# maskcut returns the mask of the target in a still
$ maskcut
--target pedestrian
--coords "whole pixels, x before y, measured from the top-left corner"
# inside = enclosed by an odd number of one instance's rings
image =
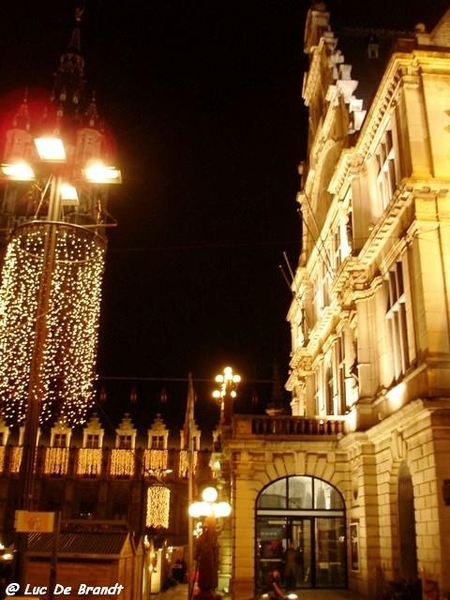
[[[283,573],[284,583],[285,587],[289,589],[295,589],[296,585],[296,580],[297,568],[296,557],[297,553],[293,541],[290,541],[288,546],[284,554],[284,569]]]
[[[286,600],[286,596],[281,588],[281,575],[279,570],[273,570],[270,575],[270,591],[269,595],[272,600]]]

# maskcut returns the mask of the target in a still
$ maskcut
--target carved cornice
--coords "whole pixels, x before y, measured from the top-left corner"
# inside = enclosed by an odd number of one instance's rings
[[[402,74],[402,66],[405,61],[400,61],[394,54],[389,63],[379,87],[378,91],[366,117],[356,148],[356,152],[360,154],[364,158],[373,151],[378,142],[380,131],[384,130],[382,124],[388,115],[388,111],[393,105],[394,99],[398,95],[400,87]]]
[[[304,348],[299,348],[294,354],[290,362],[290,367],[295,370],[295,376],[297,377],[308,374],[312,370],[312,366],[313,358],[310,352]]]
[[[378,276],[370,280],[370,285],[366,280],[366,285],[364,286],[355,285],[354,294],[353,293],[354,300],[366,300],[374,297],[380,287],[383,285],[384,281],[382,277]]]
[[[318,45],[313,48],[313,55],[309,69],[306,75],[303,90],[303,97],[305,106],[309,106],[314,97],[316,88],[320,86],[321,80],[321,73],[322,53],[326,52],[326,46],[323,38],[321,38]]]
[[[409,223],[402,223],[402,219],[408,206],[412,204],[412,194],[409,186],[404,181],[402,185],[397,188],[387,210],[380,221],[376,225],[371,232],[363,248],[359,254],[359,258],[362,263],[366,265],[372,264],[381,251],[387,244],[392,243],[393,235],[394,230],[404,228],[404,232],[399,231],[398,235],[405,235],[408,227]]]

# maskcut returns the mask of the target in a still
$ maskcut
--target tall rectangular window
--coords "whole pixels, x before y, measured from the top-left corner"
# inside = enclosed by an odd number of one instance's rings
[[[338,414],[345,414],[346,410],[346,395],[345,372],[345,345],[344,332],[341,333],[335,345],[335,364],[337,368],[337,377],[338,409]]]
[[[392,130],[386,130],[385,134],[377,150],[378,173],[377,180],[379,195],[383,210],[387,207],[391,200],[397,185],[397,180],[395,164],[395,152],[393,142]]]
[[[388,323],[393,357],[394,373],[396,379],[405,373],[410,364],[407,321],[406,315],[405,294],[402,261],[398,261],[389,272],[387,280],[388,292],[388,303],[386,315]]]

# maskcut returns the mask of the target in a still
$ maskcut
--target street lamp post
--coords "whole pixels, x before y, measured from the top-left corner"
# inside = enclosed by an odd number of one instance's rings
[[[223,374],[216,375],[215,381],[220,384],[220,388],[213,392],[213,397],[217,399],[220,403],[220,425],[223,426],[223,425],[227,426],[231,424],[231,420],[233,409],[233,403],[234,399],[237,395],[237,390],[236,392],[237,385],[241,380],[241,376],[234,374],[231,367],[227,366],[224,370]]]
[[[213,393],[213,397],[220,402],[220,421],[216,432],[214,452],[212,459],[212,463],[216,479],[221,490],[222,497],[231,498],[231,469],[229,447],[229,442],[231,435],[231,423],[233,412],[233,404],[237,394],[237,387],[241,380],[240,375],[234,373],[231,367],[227,365],[222,374],[216,376],[215,380],[220,386]],[[220,550],[220,565],[219,574],[225,590],[230,587],[230,571],[232,560],[231,524],[228,520],[224,528],[223,542]]]
[[[227,517],[231,514],[231,505],[227,502],[216,502],[218,495],[216,488],[208,487],[202,492],[202,501],[198,502],[193,502],[189,507],[189,515],[193,518],[203,518],[203,523],[202,532],[197,540],[195,557],[196,559],[196,570],[198,587],[200,591],[197,597],[201,600],[210,600],[216,597],[215,591],[218,584],[218,559],[219,553],[218,540],[217,519]]]
[[[38,282],[36,296],[34,300],[29,289],[30,301],[34,303],[31,352],[25,411],[23,447],[20,474],[21,487],[19,495],[19,508],[25,511],[34,510],[33,493],[39,425],[45,395],[50,392],[44,374],[48,357],[48,344],[52,334],[52,326],[55,286],[61,286],[61,279],[55,284],[55,275],[57,263],[63,252],[66,262],[75,261],[69,253],[73,248],[79,231],[87,248],[88,241],[98,238],[97,229],[104,228],[105,224],[84,227],[65,221],[61,215],[63,203],[69,200],[73,203],[79,200],[75,186],[64,181],[65,167],[67,160],[64,144],[60,138],[52,136],[47,138],[34,138],[37,153],[35,162],[32,166],[24,162],[10,162],[1,166],[2,175],[6,180],[21,181],[32,181],[36,179],[35,170],[43,167],[47,172],[47,181],[41,196],[41,204],[48,200],[47,214],[40,218],[36,215],[27,222],[18,227],[16,231],[22,230],[22,238],[39,240],[35,247],[37,270],[33,276]],[[104,177],[100,175],[100,164],[95,172],[84,170],[81,179],[94,184],[120,182],[120,172],[109,167],[104,167]],[[27,533],[22,533],[17,536],[16,553],[16,572],[19,583],[25,584],[25,559],[27,548]],[[70,230],[75,232],[72,239],[65,241],[67,234]],[[67,248],[61,250],[65,243]]]

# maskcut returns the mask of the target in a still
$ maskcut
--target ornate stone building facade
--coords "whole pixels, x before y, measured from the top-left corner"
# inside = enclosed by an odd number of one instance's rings
[[[429,34],[420,26],[414,34],[395,41],[369,107],[359,98],[357,77],[364,78],[364,73],[354,73],[339,48],[325,4],[317,1],[307,13],[304,48],[310,60],[302,95],[309,110],[308,158],[301,166],[301,187],[298,196],[303,222],[302,251],[292,284],[293,299],[288,316],[292,332],[291,372],[286,386],[292,393],[292,416],[236,418],[228,447],[232,468],[234,558],[233,579],[237,597],[250,597],[254,588],[263,589],[268,571],[281,566],[287,548],[291,543],[297,552],[297,569],[290,585],[297,587],[350,587],[371,598],[380,598],[388,582],[416,584],[439,589],[443,598],[450,592],[450,305],[450,157],[450,10]],[[368,60],[379,57],[378,41],[372,41],[367,46]]]

